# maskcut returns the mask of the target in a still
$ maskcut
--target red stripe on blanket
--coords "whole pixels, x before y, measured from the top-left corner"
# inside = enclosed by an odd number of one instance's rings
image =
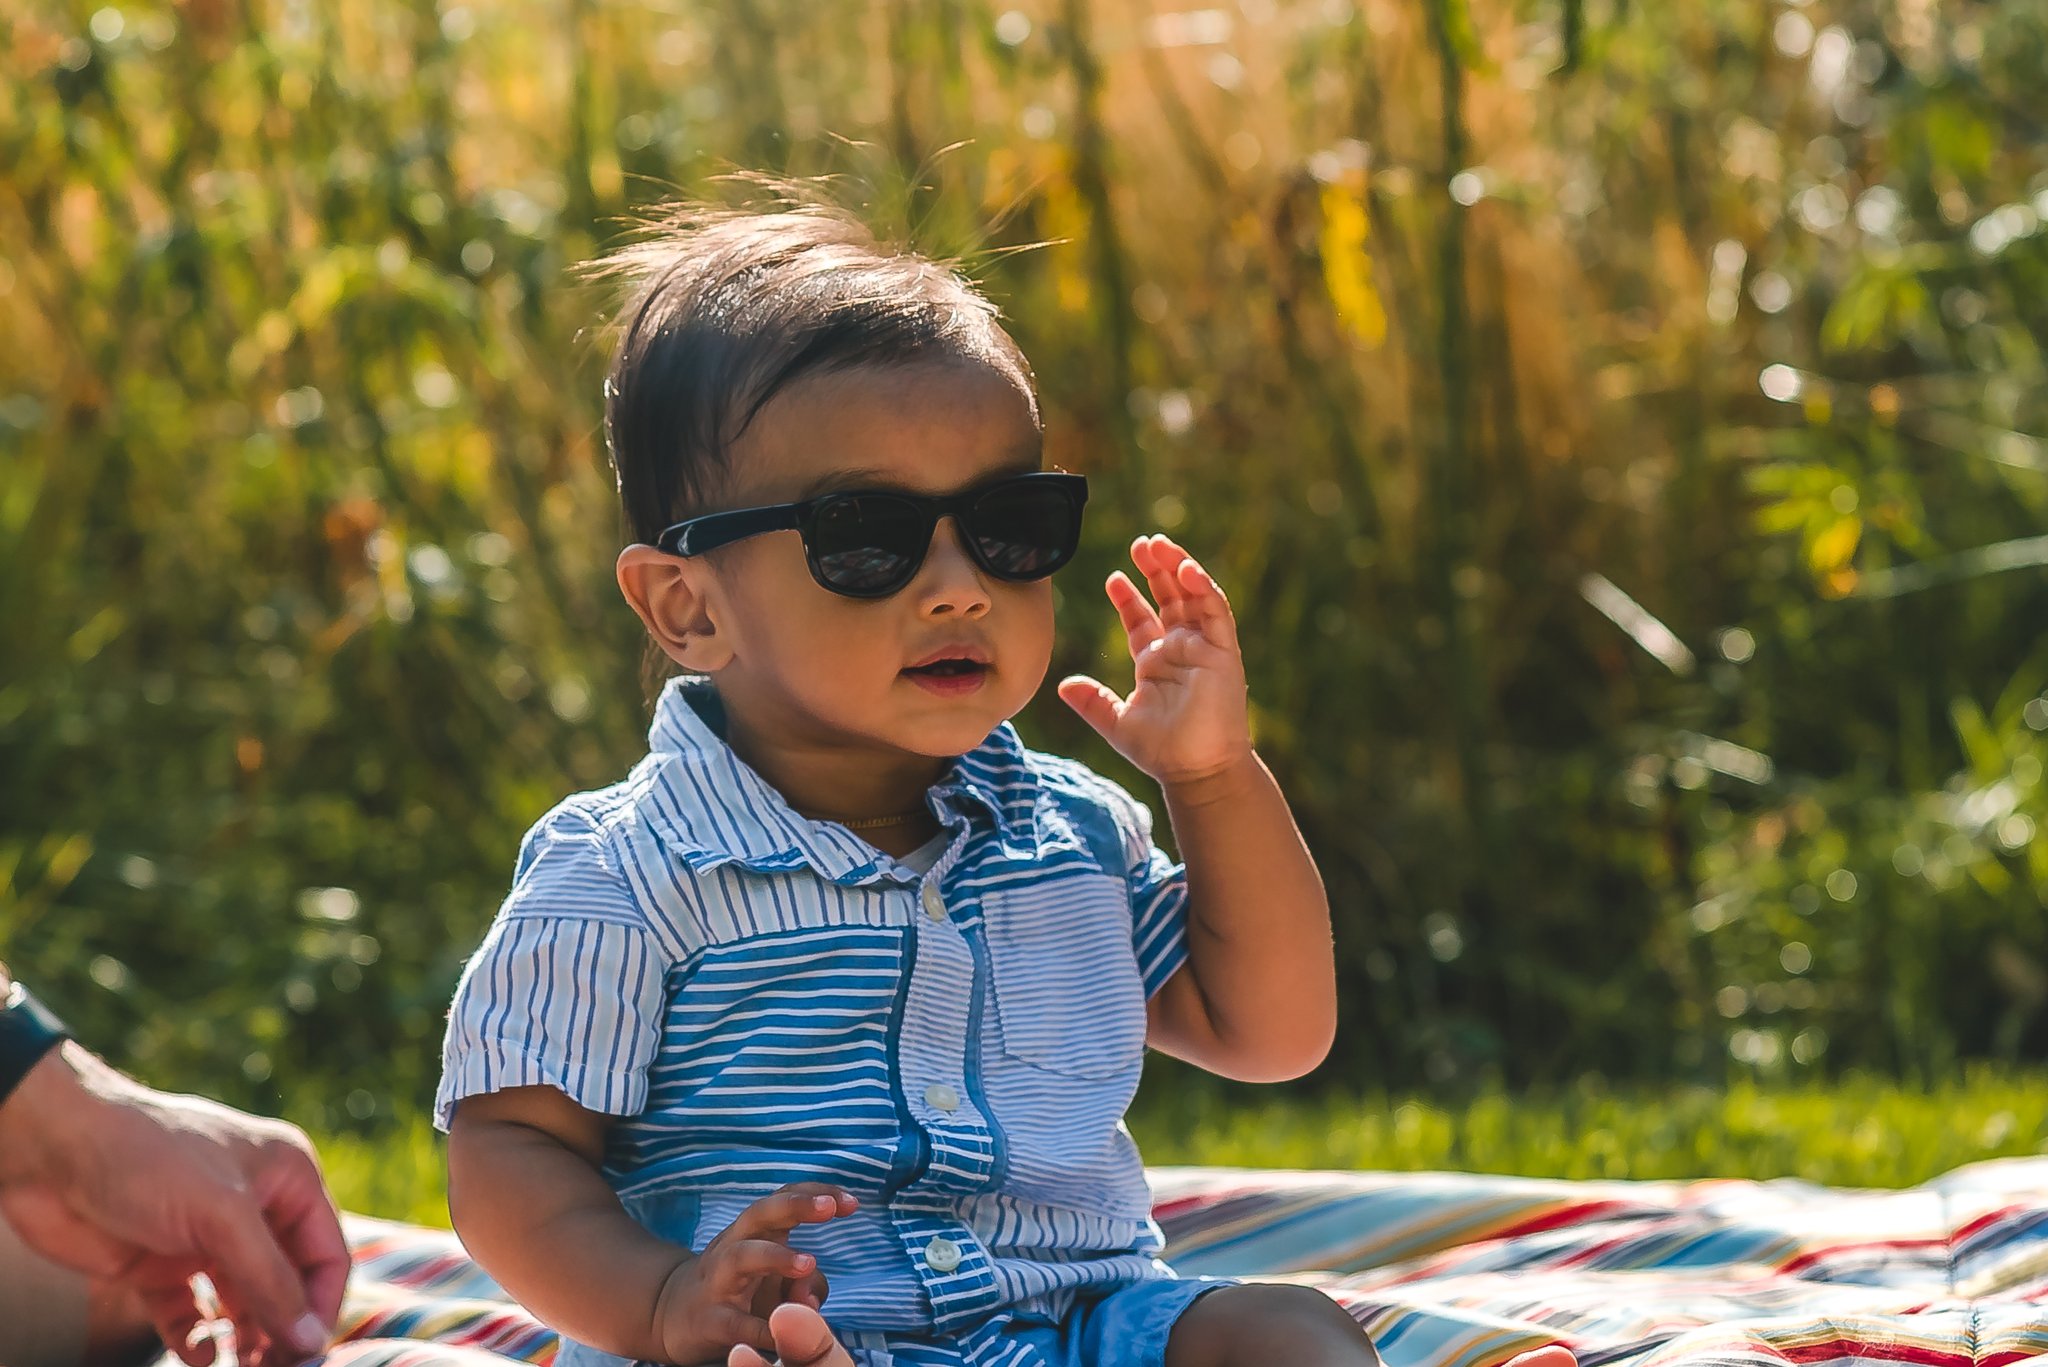
[[[1489,1233],[1485,1236],[1488,1240],[1513,1238],[1544,1232],[1574,1224],[1587,1222],[1616,1212],[1644,1210],[1640,1204],[1614,1200],[1604,1200],[1563,1206]]]
[[[1238,1190],[1220,1190],[1159,1201],[1153,1205],[1153,1218],[1162,1220],[1220,1205],[1242,1193]]]
[[[1949,1243],[1948,1239],[1911,1239],[1875,1240],[1837,1243],[1803,1253],[1789,1259],[1777,1269],[1783,1275],[1795,1275],[1805,1270],[1836,1259],[1846,1253],[1877,1250],[1909,1251],[1919,1249],[1946,1249]]]
[[[1797,1363],[1825,1362],[1845,1357],[1920,1364],[1924,1367],[1990,1367],[1992,1358],[1978,1359],[1968,1351],[1939,1349],[1895,1342],[1876,1342],[1852,1336],[1840,1336],[1831,1339],[1789,1346],[1774,1344],[1765,1339],[1765,1345],[1789,1361]]]

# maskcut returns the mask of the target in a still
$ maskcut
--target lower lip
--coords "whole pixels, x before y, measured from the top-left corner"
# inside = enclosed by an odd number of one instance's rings
[[[927,691],[942,697],[961,697],[972,693],[983,687],[989,672],[986,668],[970,672],[946,675],[905,671],[905,677]]]

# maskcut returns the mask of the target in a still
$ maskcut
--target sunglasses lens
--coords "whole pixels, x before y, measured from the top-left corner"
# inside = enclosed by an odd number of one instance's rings
[[[856,595],[881,594],[901,586],[916,571],[931,532],[916,508],[902,500],[882,495],[852,495],[827,500],[820,506],[808,538],[809,550],[821,580],[840,591]]]
[[[1021,483],[993,488],[972,506],[969,532],[989,569],[1002,577],[1023,580],[1041,578],[1056,571],[1073,555],[1078,543],[1081,510],[1063,489],[1032,483]]]

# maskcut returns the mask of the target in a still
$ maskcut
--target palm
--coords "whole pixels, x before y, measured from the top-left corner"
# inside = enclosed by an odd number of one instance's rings
[[[1124,628],[1134,667],[1134,684],[1126,698],[1096,680],[1079,675],[1061,682],[1060,695],[1124,756],[1161,784],[1205,776],[1223,769],[1249,747],[1243,663],[1229,606],[1220,588],[1187,552],[1165,537],[1140,537],[1132,546],[1132,562],[1145,577],[1151,600],[1121,571],[1112,575],[1105,588]]]

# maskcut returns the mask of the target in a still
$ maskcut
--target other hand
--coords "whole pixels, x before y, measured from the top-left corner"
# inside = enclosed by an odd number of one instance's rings
[[[770,1312],[787,1301],[815,1311],[822,1305],[829,1288],[813,1257],[790,1248],[788,1239],[796,1227],[848,1216],[858,1207],[857,1199],[842,1189],[823,1183],[791,1183],[752,1203],[698,1255],[677,1268],[663,1288],[658,1312],[660,1337],[667,1360],[676,1364],[714,1361],[738,1344],[771,1353],[777,1349],[769,1324]]]

